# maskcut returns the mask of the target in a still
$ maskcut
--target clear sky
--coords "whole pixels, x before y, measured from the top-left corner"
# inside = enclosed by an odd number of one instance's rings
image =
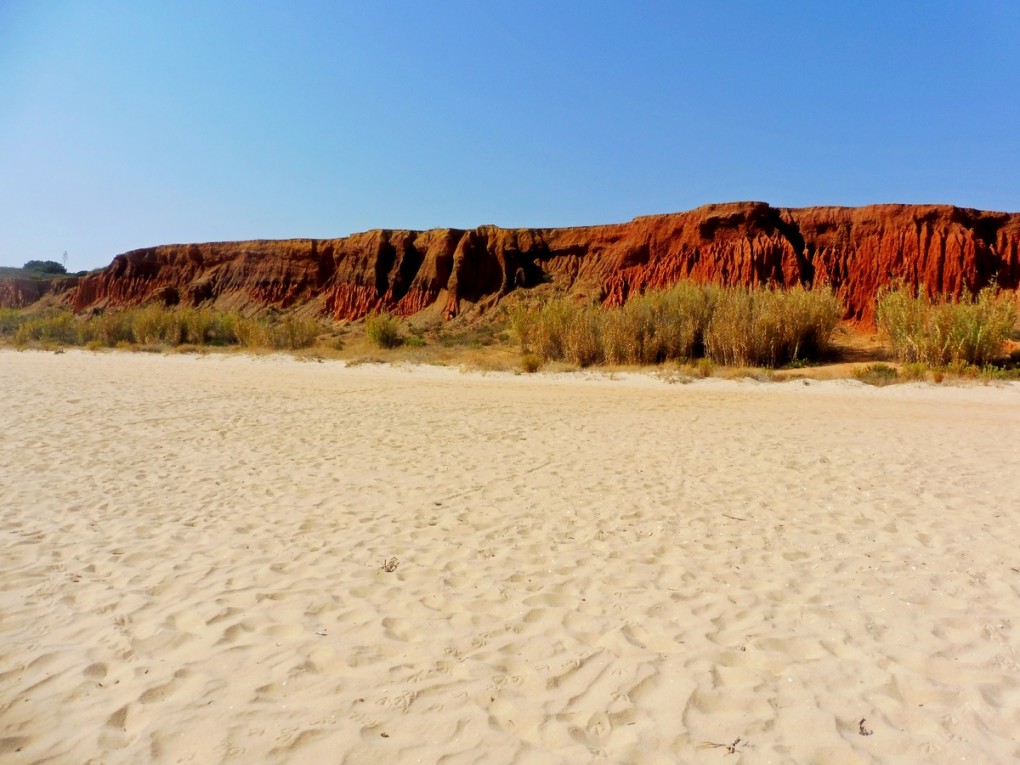
[[[757,199],[779,206],[935,201],[993,210],[1020,211],[1020,3],[1015,0],[800,2],[488,0],[326,1],[0,0],[0,265],[21,265],[28,259],[60,260],[66,250],[70,271],[106,265],[120,251],[163,243],[262,238],[331,237],[374,228],[579,225],[623,221],[638,215],[684,210],[712,202]]]

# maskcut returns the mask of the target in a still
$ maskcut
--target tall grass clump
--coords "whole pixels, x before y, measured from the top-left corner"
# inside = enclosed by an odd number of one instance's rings
[[[605,312],[605,358],[612,363],[650,364],[691,359],[702,355],[704,333],[716,299],[716,287],[681,283],[666,291],[648,293],[633,298],[621,307]]]
[[[309,347],[313,345],[322,330],[321,324],[314,320],[287,316],[280,320],[269,325],[269,345],[275,349],[288,350],[295,350]]]
[[[604,362],[604,350],[602,340],[603,311],[595,305],[574,305],[563,314],[562,335],[560,339],[563,358],[581,367],[586,367]]]
[[[788,291],[769,287],[748,289],[681,283],[668,290],[636,296],[621,307],[607,309],[558,298],[537,309],[518,308],[511,316],[511,326],[524,354],[533,354],[545,360],[566,360],[582,366],[606,362],[616,364],[654,364],[707,357],[717,363],[745,366],[752,365],[773,367],[799,360],[813,359],[825,353],[844,310],[829,289],[809,291],[799,287]]]
[[[818,358],[829,349],[831,337],[843,313],[842,307],[830,289],[807,290],[798,286],[788,291],[772,287],[720,289],[704,338],[706,355],[714,361],[725,365],[777,367],[792,362]]]
[[[265,320],[252,317],[247,317],[234,313],[232,317],[231,330],[238,344],[242,346],[255,348],[268,347],[270,342],[268,324]]]
[[[271,348],[279,350],[295,350],[310,347],[315,343],[322,330],[320,323],[314,320],[287,316],[275,320],[262,317],[245,317],[235,313],[226,315],[221,325],[224,337],[234,337],[233,341],[244,347],[255,348]]]
[[[695,285],[688,283],[679,283],[667,292],[654,292],[638,300],[649,300],[654,330],[651,347],[656,362],[687,360],[702,356],[704,352],[704,335],[715,306],[718,289],[709,285]]]
[[[131,312],[132,333],[136,343],[143,345],[179,345],[183,339],[183,329],[179,313],[154,304]]]
[[[539,307],[519,307],[510,314],[510,329],[520,345],[523,358],[532,357],[528,364],[537,367],[534,360],[566,360],[583,367],[604,362],[603,333],[604,320],[603,311],[594,305],[582,304],[566,299],[555,299]]]
[[[539,321],[539,314],[532,307],[517,305],[510,310],[509,319],[507,325],[510,329],[510,336],[517,341],[522,358],[529,356],[536,359],[545,360],[534,347],[534,340],[537,333]]]
[[[887,336],[897,359],[903,362],[917,362],[933,367],[944,367],[956,364],[983,365],[999,357],[1018,319],[1016,305],[1009,296],[1002,294],[993,286],[982,289],[975,298],[959,301],[931,300],[922,288],[915,291],[901,284],[879,293],[876,312],[876,322],[880,331]]]
[[[235,313],[227,313],[216,311],[209,308],[177,308],[180,324],[182,341],[189,344],[200,345],[228,345],[237,343],[236,326],[239,316]]]
[[[532,346],[537,354],[544,358],[552,360],[562,360],[565,356],[565,338],[568,326],[573,320],[577,308],[572,302],[565,300],[554,300],[543,306],[537,316],[530,333]]]

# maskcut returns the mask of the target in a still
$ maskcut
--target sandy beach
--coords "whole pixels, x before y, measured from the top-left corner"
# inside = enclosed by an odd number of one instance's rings
[[[673,385],[645,375],[484,375],[434,367],[346,366],[269,356],[0,352],[0,762],[9,763],[1000,763],[1020,761],[1020,385],[949,387],[906,385],[879,389],[848,381],[770,384],[715,380]]]

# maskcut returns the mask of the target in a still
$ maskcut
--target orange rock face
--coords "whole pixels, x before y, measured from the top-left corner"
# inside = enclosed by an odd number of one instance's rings
[[[376,309],[408,316],[433,306],[450,318],[470,307],[487,308],[512,291],[552,281],[571,292],[587,294],[613,306],[644,290],[669,286],[681,280],[737,285],[832,285],[846,306],[848,320],[871,322],[877,290],[896,280],[925,287],[929,292],[960,296],[994,282],[1014,292],[1020,283],[1020,214],[994,213],[946,206],[880,205],[857,208],[820,207],[783,210],[760,202],[708,205],[689,212],[643,217],[621,224],[559,229],[504,229],[489,225],[472,230],[372,231],[338,239],[235,242],[160,246],[119,254],[105,270],[83,277],[67,290],[62,300],[78,311],[99,307],[138,304],[153,300],[194,305],[210,302],[221,307],[285,309],[300,305],[337,319],[356,319]],[[23,304],[28,299],[23,287],[0,287],[0,305]]]

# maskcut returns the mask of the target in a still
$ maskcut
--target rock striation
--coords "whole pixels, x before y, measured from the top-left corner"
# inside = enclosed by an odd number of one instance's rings
[[[775,208],[760,202],[714,204],[681,213],[639,217],[627,223],[569,228],[513,229],[485,226],[470,230],[376,230],[341,238],[168,245],[140,249],[116,256],[110,265],[67,286],[59,300],[79,311],[154,301],[258,310],[302,307],[339,320],[356,319],[378,309],[408,316],[430,308],[449,319],[471,309],[486,310],[512,291],[552,282],[567,292],[591,296],[610,306],[623,303],[633,294],[687,280],[734,285],[831,285],[845,304],[849,321],[871,322],[878,289],[897,280],[956,297],[976,291],[992,282],[1015,292],[1020,284],[1020,213],[988,212],[945,205],[878,205],[863,207]],[[0,287],[0,305],[23,304],[31,298],[25,287]]]

